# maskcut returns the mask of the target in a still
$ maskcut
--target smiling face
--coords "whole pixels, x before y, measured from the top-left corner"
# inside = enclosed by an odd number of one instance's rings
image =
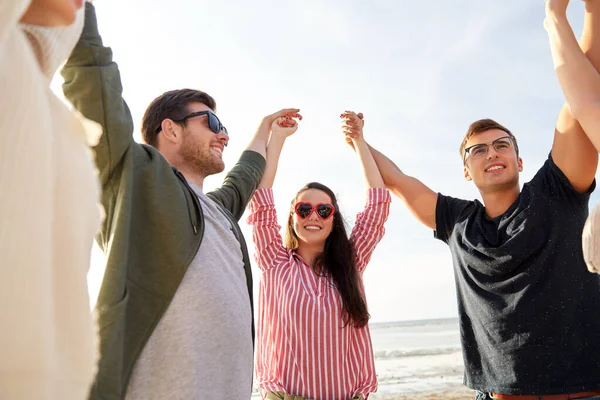
[[[178,127],[181,131],[183,140],[179,149],[179,155],[181,160],[188,168],[205,177],[214,174],[224,171],[224,162],[222,157],[224,148],[229,139],[227,134],[223,132],[216,134],[210,129],[207,115],[197,117],[188,119],[185,126]],[[188,114],[200,111],[212,111],[209,107],[202,103],[191,103],[188,108]]]
[[[303,219],[298,216],[292,208],[291,213],[291,226],[298,241],[298,248],[305,246],[325,246],[325,242],[332,230],[335,216],[335,212],[332,217],[325,219],[320,218],[316,212],[312,212],[309,216]],[[315,205],[321,203],[332,204],[332,200],[330,196],[322,190],[314,189],[307,189],[298,194],[295,201],[292,206],[299,202],[311,203]]]
[[[465,147],[467,148],[479,144],[488,144],[487,154],[479,158],[467,155],[465,159],[464,173],[466,180],[472,180],[482,193],[513,189],[519,185],[519,174],[522,170],[522,159],[517,155],[516,148],[512,147],[509,151],[498,151],[491,143],[500,138],[508,136],[505,131],[498,129],[491,129],[475,135],[468,139]]]

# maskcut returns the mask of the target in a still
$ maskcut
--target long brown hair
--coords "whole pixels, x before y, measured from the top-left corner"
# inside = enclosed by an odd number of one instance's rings
[[[366,326],[370,317],[368,310],[354,256],[354,250],[346,232],[344,220],[340,211],[335,194],[327,186],[313,181],[300,189],[292,202],[292,208],[298,196],[303,192],[310,189],[317,189],[329,195],[335,210],[333,221],[332,231],[326,239],[324,251],[316,258],[313,268],[315,273],[322,276],[329,276],[335,284],[340,294],[342,302],[344,326],[350,323],[355,327],[360,328]],[[293,212],[290,212],[284,239],[285,246],[294,250],[298,248],[298,238],[293,227]]]

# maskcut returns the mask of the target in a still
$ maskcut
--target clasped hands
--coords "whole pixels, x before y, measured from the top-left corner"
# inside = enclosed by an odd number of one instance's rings
[[[264,118],[263,123],[270,125],[271,133],[288,137],[295,133],[298,128],[298,124],[303,118],[298,109],[283,109]],[[340,116],[342,123],[341,127],[347,143],[354,148],[354,141],[363,139],[364,118],[362,113],[356,113],[352,111],[344,111]]]

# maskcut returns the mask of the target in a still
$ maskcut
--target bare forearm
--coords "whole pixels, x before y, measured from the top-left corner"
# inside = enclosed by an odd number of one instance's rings
[[[251,141],[247,146],[246,150],[254,151],[260,154],[267,159],[266,152],[267,144],[269,140],[270,128],[270,123],[264,119],[259,126]]]
[[[354,146],[361,162],[366,183],[368,188],[381,188],[385,187],[384,181],[377,165],[368,145],[363,139],[354,140]]]
[[[600,103],[600,75],[580,47],[566,17],[549,15],[546,19],[546,26],[548,31],[555,70],[562,89],[573,116],[581,123],[592,122],[584,120],[597,113],[590,113],[589,109],[598,108]],[[600,121],[592,121],[598,123]]]
[[[398,166],[387,157],[380,152],[369,145],[370,150],[376,163],[387,188],[404,202],[414,216],[423,224],[431,229],[435,229],[435,213],[437,201],[437,193],[433,191],[419,180],[403,173]]]
[[[547,0],[546,5],[546,17],[545,24],[548,31],[555,65],[558,77],[565,93],[567,104],[562,108],[557,121],[552,149],[552,157],[555,163],[578,192],[587,191],[592,183],[596,172],[598,161],[598,151],[594,141],[598,142],[597,124],[593,120],[590,105],[594,103],[593,92],[600,93],[597,89],[585,88],[586,82],[593,78],[600,66],[600,9],[597,1],[586,1],[586,9],[582,37],[578,45],[566,17],[566,2],[562,0],[555,1]]]
[[[266,149],[266,166],[260,183],[258,188],[271,188],[273,185],[277,170],[280,156],[286,138],[282,136],[276,135],[272,135]]]
[[[370,145],[367,145],[370,151],[377,166],[384,183],[388,189],[392,190],[391,185],[396,181],[398,177],[404,175],[400,168],[387,157],[377,150]]]

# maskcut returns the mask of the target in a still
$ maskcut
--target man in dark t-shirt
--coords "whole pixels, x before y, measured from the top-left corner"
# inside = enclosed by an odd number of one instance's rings
[[[483,202],[461,200],[436,193],[415,178],[406,175],[384,155],[371,147],[372,152],[388,188],[402,199],[418,220],[435,231],[435,237],[447,243],[452,253],[457,291],[466,385],[476,390],[478,399],[527,400],[550,399],[555,400],[600,398],[600,277],[587,271],[582,255],[581,234],[588,212],[588,198],[595,186],[594,178],[598,163],[598,153],[585,132],[571,114],[568,107],[563,107],[558,118],[551,153],[534,178],[520,189],[519,175],[523,167],[516,138],[507,128],[488,118],[472,123],[460,147],[465,178],[477,186]],[[587,1],[581,48],[597,70],[600,65],[600,1]]]
[[[468,201],[437,194],[435,237],[449,244],[454,263],[465,368],[465,385],[486,392],[506,394],[545,394],[585,392],[600,389],[600,279],[588,272],[583,262],[580,237],[587,215],[589,194],[577,191],[550,157],[532,180],[524,185],[517,198],[504,213],[491,218],[480,201]]]

